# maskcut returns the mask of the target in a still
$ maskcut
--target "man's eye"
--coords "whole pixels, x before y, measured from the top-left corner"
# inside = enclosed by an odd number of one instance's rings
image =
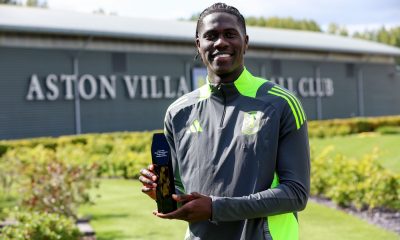
[[[226,34],[225,32],[225,37],[228,38],[233,38],[237,35],[236,34],[231,32],[227,32]]]
[[[207,40],[211,40],[215,38],[216,37],[215,34],[209,33],[210,34],[205,34],[205,36],[204,36]]]

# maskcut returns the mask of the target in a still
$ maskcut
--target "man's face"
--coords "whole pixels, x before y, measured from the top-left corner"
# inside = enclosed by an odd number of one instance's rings
[[[213,73],[221,77],[225,77],[233,75],[238,76],[242,71],[244,66],[243,55],[248,46],[248,37],[244,32],[240,25],[236,16],[226,13],[217,12],[210,14],[203,18],[202,24],[199,28],[198,35],[196,39],[196,44],[199,52],[204,63],[207,67],[209,74]]]

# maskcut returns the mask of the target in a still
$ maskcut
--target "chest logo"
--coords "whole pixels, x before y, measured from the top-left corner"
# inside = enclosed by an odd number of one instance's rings
[[[248,135],[252,135],[256,133],[260,130],[260,124],[263,113],[258,111],[252,111],[250,112],[245,112],[243,118],[242,128],[241,130],[242,134]]]
[[[192,122],[194,123],[192,123],[187,131],[187,133],[191,133],[202,132],[203,130],[201,126],[200,125],[199,121],[197,119]]]

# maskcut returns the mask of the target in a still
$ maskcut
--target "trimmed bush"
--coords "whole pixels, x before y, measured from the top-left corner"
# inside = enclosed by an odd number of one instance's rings
[[[0,142],[7,150],[0,159],[0,167],[7,166],[0,169],[0,178],[5,184],[0,185],[4,189],[10,187],[16,178],[13,169],[18,166],[29,180],[26,184],[22,184],[28,194],[22,196],[33,196],[37,192],[49,193],[63,188],[61,182],[66,181],[66,186],[72,177],[59,178],[55,177],[61,173],[57,169],[64,169],[68,174],[74,172],[77,167],[82,172],[88,171],[89,178],[78,184],[83,189],[92,187],[90,178],[99,177],[111,177],[138,178],[139,170],[151,163],[150,149],[153,132],[118,132],[106,134],[88,134],[76,136],[65,136],[57,138],[45,138],[29,140],[6,141]],[[384,169],[376,162],[376,153],[372,153],[359,160],[348,159],[339,155],[333,158],[328,156],[327,152],[332,151],[328,148],[317,155],[312,154],[311,194],[330,198],[342,206],[354,206],[359,209],[381,207],[399,209],[400,190],[399,176]],[[362,131],[378,130],[380,126],[395,126],[400,123],[400,116],[365,119],[350,119],[310,122],[310,131],[318,137],[345,135]],[[40,203],[40,210],[55,204],[46,205],[48,201],[52,202],[51,197],[42,203],[36,199],[24,198],[26,203]],[[55,184],[42,188],[37,188],[41,185],[32,186],[38,182],[44,181],[42,175],[46,180],[60,185]],[[76,195],[78,204],[88,200],[85,192],[82,196]],[[58,210],[52,212],[73,215]],[[41,166],[41,169],[35,169],[35,165]],[[62,199],[67,198],[62,193]]]
[[[9,166],[8,179],[13,180],[6,184],[9,189],[13,183],[17,181],[18,189],[20,196],[20,204],[30,210],[37,210],[50,213],[56,213],[75,218],[77,218],[77,208],[81,204],[90,202],[89,191],[90,188],[97,186],[96,178],[97,168],[97,164],[85,161],[84,158],[74,158],[73,154],[77,152],[76,146],[71,153],[72,158],[66,156],[42,145],[38,145],[33,148],[22,147],[9,150],[0,160],[1,164]]]
[[[400,126],[381,126],[383,127],[378,127],[376,130],[376,132],[378,132],[382,134],[400,134]]]
[[[324,120],[314,121],[309,121],[308,123],[309,137],[318,137],[320,138],[336,136],[341,136],[358,133],[375,131],[379,128],[384,126],[387,127],[400,127],[400,116],[388,116],[384,117],[357,118],[343,119]]]
[[[8,219],[15,223],[3,228],[0,233],[1,239],[6,240],[79,240],[81,235],[73,220],[70,219],[61,215],[38,212],[24,212],[16,210],[9,213]]]
[[[41,138],[6,141],[0,141],[0,146],[3,146],[4,155],[9,151],[17,148],[19,152],[39,146],[55,151],[57,156],[69,162],[77,162],[85,163],[89,162],[98,166],[97,173],[97,177],[112,177],[137,178],[140,169],[147,166],[151,161],[150,151],[152,136],[155,131],[150,132],[121,132],[102,134],[86,134],[75,136],[64,136],[57,138]],[[10,162],[9,157],[1,157],[0,162]],[[33,156],[26,156],[29,158]],[[25,150],[20,149],[25,148]]]
[[[391,172],[385,169],[376,162],[377,155],[376,151],[366,155],[361,159],[348,159],[341,155],[337,155],[333,158],[328,156],[329,151],[331,151],[333,147],[328,147],[321,152],[321,154],[312,157],[311,166],[311,194],[326,197],[331,199],[339,205],[344,206],[353,206],[359,210],[366,209],[372,209],[377,207],[381,207],[400,210],[400,175]]]

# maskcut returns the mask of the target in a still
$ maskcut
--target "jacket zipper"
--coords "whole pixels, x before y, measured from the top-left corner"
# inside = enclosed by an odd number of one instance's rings
[[[220,123],[220,126],[222,129],[223,125],[225,116],[226,108],[226,97],[224,92],[221,87],[221,84],[220,86],[219,84],[218,89],[221,93],[223,97],[223,105],[224,103],[223,111]]]

